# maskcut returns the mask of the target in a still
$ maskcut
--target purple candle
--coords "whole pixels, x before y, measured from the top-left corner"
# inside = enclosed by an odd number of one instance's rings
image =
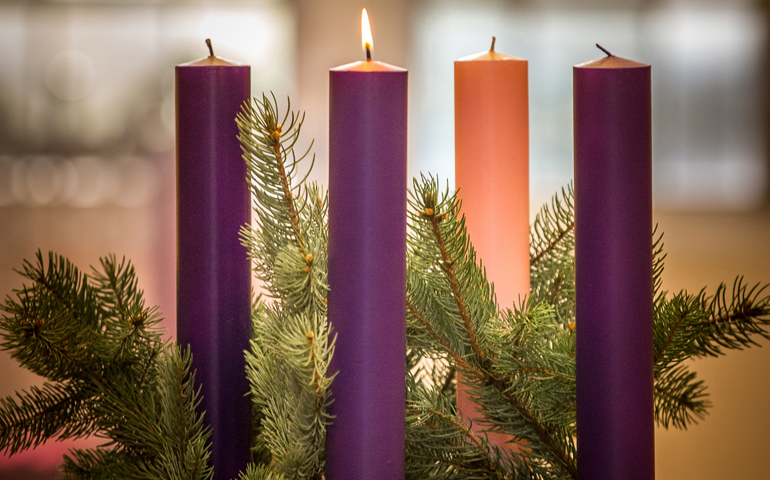
[[[613,56],[608,57],[574,66],[574,109],[576,244],[577,424],[578,478],[584,480],[616,479],[649,480],[654,478],[652,256],[651,123],[651,66]]]
[[[330,72],[329,238],[328,242],[329,274],[328,317],[337,336],[331,371],[339,371],[331,387],[333,399],[330,413],[336,416],[328,430],[326,478],[330,480],[368,479],[396,480],[404,477],[406,227],[407,70],[368,60],[334,68]]]
[[[250,265],[246,248],[240,244],[239,228],[250,221],[250,197],[246,179],[246,163],[242,160],[235,117],[250,95],[250,67],[232,63],[214,56],[212,51],[208,58],[176,67],[177,183],[178,246],[177,251],[177,341],[184,349],[189,343],[193,356],[193,366],[203,397],[198,411],[205,411],[205,420],[212,430],[212,461],[216,479],[235,479],[250,459],[250,407],[245,369],[244,351],[248,349],[250,330]]]

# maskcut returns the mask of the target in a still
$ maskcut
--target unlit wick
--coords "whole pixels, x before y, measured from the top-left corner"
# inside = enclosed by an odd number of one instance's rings
[[[598,48],[604,52],[607,56],[615,56],[612,54],[606,49],[597,43],[596,46]]]
[[[494,36],[493,36],[491,45],[490,50],[490,52],[494,52],[495,50],[496,37]]]
[[[208,47],[210,54],[211,58],[212,57],[216,56],[214,54],[211,40],[208,37],[205,41],[205,42]]]

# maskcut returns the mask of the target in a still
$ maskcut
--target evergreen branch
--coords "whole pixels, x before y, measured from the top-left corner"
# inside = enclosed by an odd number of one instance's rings
[[[492,386],[501,394],[507,398],[510,403],[521,415],[527,424],[535,433],[543,445],[547,447],[559,461],[573,478],[576,478],[576,468],[575,463],[555,438],[551,434],[550,429],[539,421],[536,416],[525,404],[521,399],[510,393],[510,384],[470,365],[442,339],[438,335],[423,316],[416,309],[408,299],[407,306],[409,311],[426,329],[429,333],[455,361],[460,368],[471,374],[484,384]],[[522,367],[522,371],[528,371],[547,374],[551,376],[559,376],[574,381],[574,376],[569,376],[551,370],[539,369],[532,367]]]
[[[522,366],[519,369],[524,372],[533,373],[541,375],[548,377],[559,377],[571,381],[575,381],[575,376],[566,374],[545,368],[531,367]]]
[[[30,278],[40,286],[48,293],[57,299],[60,304],[65,308],[74,321],[78,322],[80,313],[74,306],[72,301],[66,297],[68,292],[63,292],[58,289],[53,280],[55,278],[61,278],[57,274],[61,264],[65,270],[59,275],[74,280],[70,289],[82,296],[87,290],[87,277],[72,269],[71,265],[61,256],[55,256],[53,252],[49,252],[48,275],[44,274],[42,253],[39,249],[36,253],[38,267],[33,267],[32,264],[25,260],[24,265],[24,272],[16,271],[24,276]]]
[[[495,306],[494,296],[485,304],[484,294],[491,291],[483,274],[475,262],[475,256],[465,234],[464,221],[457,219],[459,205],[454,197],[436,202],[436,180],[425,179],[422,185],[415,183],[418,193],[410,203],[419,213],[412,216],[414,232],[410,239],[414,259],[410,264],[410,268],[421,268],[425,273],[426,287],[421,286],[421,279],[415,275],[411,281],[416,288],[410,295],[429,307],[434,302],[443,309],[448,301],[454,302],[460,322],[471,341],[471,349],[479,359],[482,368],[464,369],[470,362],[451,347],[451,341],[440,335],[435,325],[448,320],[432,312],[431,320],[420,314],[413,301],[410,312],[432,339],[446,351],[464,373],[479,401],[495,426],[502,429],[508,426],[498,426],[496,414],[490,409],[495,395],[501,397],[521,421],[522,427],[509,432],[518,438],[529,438],[533,442],[529,447],[534,451],[542,446],[542,452],[553,466],[573,477],[577,474],[574,460],[555,435],[560,430],[558,426],[547,423],[523,398],[534,386],[529,379],[529,385],[523,384],[524,376],[508,378],[498,372],[500,359],[483,351],[473,325],[474,321],[486,326],[484,330],[487,342],[511,345],[504,333],[514,323],[498,319],[499,312],[486,309],[488,305]],[[481,295],[472,299],[477,306],[472,317],[466,301],[464,291],[471,295]],[[435,271],[444,273],[448,287],[445,291],[438,279],[434,280]],[[462,283],[454,270],[456,266],[464,272]],[[429,299],[429,295],[447,295],[434,300]],[[435,245],[435,250],[429,250],[428,243]],[[522,324],[522,332],[531,330]],[[514,353],[502,347],[508,356]],[[569,376],[555,376],[570,381]],[[446,310],[450,316],[456,311]]]
[[[94,293],[100,304],[100,313],[101,321],[105,328],[103,334],[114,338],[118,345],[104,352],[105,361],[107,365],[127,362],[138,367],[137,356],[153,356],[153,352],[157,351],[160,340],[154,328],[160,319],[156,307],[145,308],[143,294],[139,289],[134,267],[124,258],[119,262],[114,254],[100,259],[101,271],[92,267],[91,277],[95,285]],[[144,384],[139,382],[140,387]]]
[[[745,300],[741,301],[737,301],[733,300],[732,305],[728,306],[724,299],[724,293],[726,288],[722,285],[715,297],[714,313],[708,321],[709,324],[713,326],[727,323],[738,324],[742,322],[748,324],[753,323],[755,318],[760,317],[767,316],[768,312],[768,304],[770,304],[770,295],[759,300],[759,305],[754,305],[754,302],[768,286],[766,285],[760,288],[757,283],[748,294],[744,294]],[[739,292],[746,289],[742,285],[742,277],[737,280],[733,290],[733,296],[737,297]],[[720,312],[722,314],[716,317],[716,312]]]
[[[654,358],[654,364],[657,364],[666,352],[668,348],[675,336],[681,325],[688,316],[689,312],[687,311],[682,311],[678,316],[676,320],[670,329],[667,337],[662,347],[656,351]]]
[[[566,327],[574,321],[575,280],[574,269],[575,222],[574,215],[574,192],[572,184],[561,190],[561,195],[555,195],[550,203],[543,206],[535,218],[530,230],[530,299],[536,303],[546,303],[554,308],[557,320]]]
[[[282,126],[275,123],[274,117],[269,112],[265,116],[265,122],[267,126],[268,142],[269,147],[273,150],[283,192],[284,199],[291,223],[294,229],[297,245],[304,254],[304,243],[297,213],[294,202],[293,194],[285,168],[283,156],[283,148],[281,144],[281,136]]]
[[[260,429],[259,442],[264,443],[270,451],[274,468],[290,478],[316,478],[323,469],[323,461],[326,426],[330,417],[326,412],[330,399],[329,389],[333,376],[327,376],[328,363],[333,352],[333,342],[328,338],[329,332],[324,318],[301,316],[282,317],[282,312],[273,305],[261,305],[258,311],[259,322],[255,322],[256,333],[247,356],[247,373],[255,405],[264,416]],[[314,332],[311,343],[308,332]]]
[[[480,440],[478,436],[473,433],[472,429],[453,417],[445,415],[444,413],[432,408],[428,408],[428,412],[440,417],[454,426],[462,435],[470,440],[475,446],[478,451],[483,457],[487,464],[490,471],[494,473],[496,478],[503,480],[505,480],[505,475],[500,472],[497,465],[492,458],[489,451],[489,448]]]
[[[519,397],[511,393],[509,383],[486,372],[472,367],[454,352],[448,346],[435,332],[425,319],[411,305],[410,312],[422,322],[432,335],[447,351],[462,369],[473,376],[481,383],[492,387],[501,395],[507,399],[509,403],[521,416],[527,425],[534,433],[539,440],[541,444],[545,446],[572,477],[576,478],[577,472],[575,462],[552,434],[552,430],[538,420],[536,416]],[[465,370],[466,365],[471,368]]]
[[[74,309],[72,304],[57,290],[55,288],[53,284],[47,281],[47,279],[43,276],[34,279],[36,283],[45,289],[45,291],[53,296],[58,299],[61,304],[69,313],[76,322],[78,319],[78,311]]]
[[[161,354],[163,348],[162,344],[156,344],[152,350],[144,363],[144,367],[142,368],[142,372],[139,378],[138,385],[145,385],[145,381],[150,370],[156,363],[159,355]]]
[[[255,465],[250,463],[247,467],[246,471],[241,473],[239,480],[287,480],[289,479],[280,473],[275,471],[266,465]]]
[[[662,299],[657,302],[655,313],[655,363],[656,373],[675,366],[691,356],[715,356],[724,354],[723,349],[740,349],[756,343],[754,336],[770,339],[770,333],[766,328],[770,323],[770,296],[764,293],[765,289],[758,284],[751,288],[747,287],[739,276],[734,282],[731,296],[728,300],[726,285],[721,284],[713,296],[706,295],[705,289],[694,295],[684,291],[674,295],[669,299]]]
[[[446,400],[439,396],[432,399],[422,398],[407,401],[407,431],[406,478],[420,480],[425,478],[452,479],[466,479],[489,478],[489,473],[500,479],[500,469],[491,457],[488,446],[454,418],[454,423],[448,420],[453,417],[441,411],[448,406]],[[418,384],[408,382],[408,396],[421,396],[425,393]]]
[[[274,95],[272,103],[264,93],[261,101],[254,98],[254,103],[244,105],[243,110],[236,118],[240,133],[239,137],[249,169],[249,179],[259,208],[255,208],[263,233],[271,236],[270,243],[280,241],[281,237],[290,238],[305,255],[306,241],[301,226],[300,213],[301,207],[297,205],[291,179],[296,173],[296,166],[309,152],[313,142],[305,153],[296,159],[294,150],[304,118],[304,114],[300,116],[291,111],[289,104],[283,119],[279,124],[277,104]],[[285,219],[288,230],[284,230],[280,225]]]
[[[43,345],[49,354],[45,356],[51,356],[70,365],[71,377],[86,381],[91,388],[95,388],[103,397],[107,397],[118,406],[138,420],[139,420],[145,430],[151,432],[155,430],[153,424],[144,413],[138,410],[126,400],[124,393],[116,389],[108,378],[102,375],[101,368],[90,366],[81,359],[71,354],[69,349],[64,348],[63,344],[67,346],[72,344],[68,342],[53,342],[43,335],[35,335],[39,345]],[[48,378],[57,379],[55,375]]]
[[[763,309],[753,307],[749,301],[746,304],[742,306],[740,311],[736,311],[713,318],[707,319],[708,325],[715,326],[722,324],[726,324],[744,322],[748,324],[752,323],[753,319],[752,318],[763,314]]]
[[[656,305],[663,301],[666,293],[661,290],[662,284],[662,275],[664,268],[664,262],[667,255],[663,252],[663,233],[658,233],[659,224],[655,224],[653,231],[653,292],[654,302]]]
[[[406,364],[406,369],[409,376],[422,385],[435,389],[443,388],[442,394],[454,398],[454,367],[448,355],[443,352],[423,350],[412,345],[407,351]]]
[[[437,479],[477,480],[493,478],[514,480],[535,479],[543,480],[563,477],[546,474],[547,468],[545,463],[534,457],[503,454],[498,448],[489,444],[486,438],[476,435],[470,427],[450,412],[454,401],[442,395],[436,390],[426,390],[424,385],[413,383],[414,378],[408,375],[407,424],[407,446],[406,479],[422,480],[426,478]]]
[[[158,433],[160,437],[157,443],[164,446],[157,463],[156,473],[159,477],[171,480],[205,480],[213,478],[213,470],[209,465],[210,454],[207,447],[207,443],[210,436],[210,430],[203,422],[203,415],[196,414],[196,409],[200,402],[200,389],[195,390],[195,374],[190,371],[192,358],[189,347],[182,356],[178,346],[171,345],[167,354],[160,359],[158,372],[160,379],[160,418],[162,427]]]
[[[505,398],[509,401],[510,405],[518,411],[530,429],[534,432],[541,444],[545,446],[564,469],[573,479],[577,479],[577,467],[574,460],[563,447],[557,439],[552,435],[553,429],[541,423],[534,412],[530,410],[520,398],[512,394],[506,384],[498,379],[491,378],[487,380],[487,384],[493,387]]]
[[[574,188],[571,182],[566,188],[561,189],[562,196],[554,195],[550,207],[546,203],[537,215],[531,229],[531,241],[532,249],[530,257],[530,268],[538,265],[544,258],[557,252],[560,248],[563,241],[574,236],[575,219],[574,214]]]
[[[37,265],[26,262],[22,275],[33,280],[33,285],[16,291],[16,299],[8,298],[2,308],[8,314],[0,322],[5,347],[23,365],[55,382],[17,395],[18,401],[10,398],[0,401],[0,417],[13,420],[7,430],[0,429],[0,450],[18,450],[28,448],[47,438],[71,438],[95,433],[110,440],[111,449],[74,450],[71,457],[66,457],[63,466],[66,478],[104,478],[188,480],[208,478],[208,447],[202,435],[202,420],[195,412],[196,398],[185,393],[193,387],[188,383],[172,384],[183,387],[183,396],[169,410],[164,392],[170,392],[163,368],[171,357],[154,326],[158,320],[155,308],[145,309],[133,268],[127,261],[117,262],[114,256],[101,258],[102,271],[93,269],[93,276],[82,275],[67,259],[50,253],[47,266],[39,252]],[[187,422],[180,437],[168,436],[177,426],[162,427],[163,421],[181,418],[173,412],[184,408]]]
[[[102,259],[102,265],[106,275],[102,276],[94,268],[94,277],[101,282],[110,293],[109,298],[113,302],[122,322],[126,322],[129,315],[124,298],[126,291],[136,291],[136,279],[131,268],[121,279],[121,273],[125,273],[125,257],[119,266],[116,266],[116,258],[113,254],[106,259]]]
[[[305,116],[287,110],[282,121],[278,123],[278,107],[264,94],[261,99],[245,105],[237,118],[239,135],[248,169],[248,179],[255,202],[254,207],[257,219],[257,227],[245,226],[241,232],[242,241],[248,247],[257,275],[273,298],[279,298],[287,309],[301,311],[304,305],[310,305],[315,311],[326,312],[325,300],[328,289],[326,266],[326,205],[321,199],[322,193],[316,185],[303,186],[304,179],[296,186],[291,183],[296,176],[298,163],[308,155],[310,149],[298,158],[293,151]]]
[[[766,327],[770,326],[770,295],[766,293],[768,285],[761,286],[757,284],[750,288],[743,282],[743,277],[739,277],[734,280],[731,297],[727,298],[727,288],[724,284],[720,285],[708,306],[710,314],[708,322],[701,325],[708,340],[702,343],[703,355],[715,356],[722,354],[721,348],[740,349],[750,345],[758,345],[754,339],[754,335],[770,340],[770,332]]]
[[[423,326],[426,330],[437,343],[442,346],[445,351],[449,354],[462,369],[471,372],[476,376],[483,379],[485,373],[474,367],[464,360],[461,355],[454,350],[444,339],[440,337],[427,320],[420,313],[407,297],[407,309]]]
[[[711,405],[703,380],[697,380],[695,372],[690,372],[683,365],[670,370],[656,379],[654,390],[655,396],[655,420],[658,425],[667,428],[671,426],[682,429],[686,429],[688,425],[704,419]]]
[[[279,124],[275,96],[270,100],[264,93],[262,99],[245,106],[237,121],[251,190],[256,200],[257,228],[244,228],[241,233],[259,277],[276,302],[270,303],[258,302],[253,309],[253,335],[247,358],[247,375],[258,421],[256,443],[266,465],[250,472],[250,477],[264,478],[268,471],[292,479],[321,479],[324,466],[326,427],[330,419],[326,410],[330,401],[330,387],[334,375],[327,372],[334,347],[331,329],[326,321],[327,267],[327,204],[323,200],[324,195],[316,185],[304,186],[306,177],[293,186],[299,162],[307,156],[311,148],[298,158],[293,153],[304,117],[288,109]]]
[[[97,449],[74,449],[70,451],[70,455],[64,455],[62,466],[65,480],[103,480],[119,478],[124,479],[135,479],[144,478],[141,473],[147,466],[144,459],[135,457],[127,452],[113,449],[95,448]]]
[[[124,393],[114,386],[110,379],[97,373],[92,369],[73,358],[65,351],[60,351],[60,357],[68,359],[71,364],[75,365],[88,382],[94,387],[103,399],[107,399],[114,403],[114,407],[118,407],[140,422],[144,430],[150,432],[155,432],[155,427],[152,422],[147,416],[145,412],[135,406],[130,404]],[[50,344],[52,349],[57,346],[43,339],[43,341]]]
[[[550,297],[548,303],[552,305],[555,304],[557,296],[560,293],[563,281],[563,276],[560,274],[558,274],[555,280],[552,288],[552,292]]]
[[[309,360],[313,367],[313,385],[315,388],[316,392],[319,396],[323,395],[323,385],[322,374],[319,370],[318,366],[320,361],[316,352],[315,339],[312,331],[308,331],[307,335],[309,346],[310,356],[310,360]]]
[[[188,434],[186,426],[186,419],[184,415],[184,386],[181,380],[180,382],[175,382],[176,392],[175,405],[178,425],[179,429],[179,437],[181,445],[186,445],[188,438]],[[176,378],[183,379],[185,373],[179,363],[173,367],[175,367]],[[193,467],[193,471],[197,472],[199,466],[197,462]]]
[[[455,262],[448,253],[443,233],[439,225],[446,217],[442,215],[438,217],[431,207],[428,207],[419,214],[428,218],[430,222],[434,240],[439,249],[442,261],[439,265],[446,275],[450,283],[451,289],[464,326],[467,332],[472,349],[478,355],[482,362],[487,361],[487,355],[479,344],[474,327],[471,323],[470,316],[456,275],[454,269]]]
[[[567,235],[572,232],[575,226],[575,221],[574,219],[562,228],[557,228],[557,234],[546,247],[539,251],[534,252],[530,261],[530,265],[533,266],[539,263],[543,257],[553,252],[560,243],[565,237]]]
[[[33,386],[28,391],[16,392],[16,400],[12,397],[0,398],[0,452],[10,455],[39,446],[47,440],[56,437],[63,439],[83,437],[95,431],[93,419],[88,416],[87,397],[78,389],[68,384],[46,383],[40,388]]]
[[[441,388],[440,393],[442,394],[446,394],[448,390],[452,387],[456,376],[456,370],[454,367],[450,367],[449,371]]]

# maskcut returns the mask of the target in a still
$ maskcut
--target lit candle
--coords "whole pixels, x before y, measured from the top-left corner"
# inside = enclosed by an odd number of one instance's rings
[[[250,95],[250,67],[235,64],[214,56],[209,40],[210,57],[176,67],[177,225],[177,341],[184,349],[189,343],[193,356],[193,366],[202,395],[199,411],[205,411],[205,419],[212,429],[212,462],[217,480],[236,478],[250,459],[251,426],[244,353],[248,349],[250,332],[250,266],[246,249],[240,242],[239,229],[250,221],[250,197],[246,179],[246,163],[242,160],[235,117]]]
[[[455,182],[465,215],[467,231],[490,280],[494,285],[498,303],[506,308],[523,300],[529,293],[529,134],[528,111],[528,61],[496,52],[493,43],[489,51],[463,58],[455,62]],[[462,417],[473,421],[473,429],[478,432],[490,427],[479,422],[484,419],[458,376],[457,407]],[[512,437],[491,432],[487,435],[491,442],[501,446]]]
[[[576,340],[578,477],[582,479],[610,479],[649,480],[654,478],[653,333],[651,139],[651,67],[647,65],[613,56],[606,51],[608,57],[574,66],[574,102],[576,255]]]
[[[330,109],[328,278],[330,287],[328,298],[328,317],[337,336],[332,371],[338,372],[331,387],[333,400],[329,412],[335,416],[328,430],[326,478],[331,480],[350,479],[388,480],[404,478],[406,229],[407,70],[371,60],[372,42],[369,35],[363,40],[367,59],[330,70]],[[365,10],[362,21],[365,35],[369,30]]]

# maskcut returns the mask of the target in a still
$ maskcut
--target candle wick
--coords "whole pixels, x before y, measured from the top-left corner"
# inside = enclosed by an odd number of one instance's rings
[[[367,62],[371,62],[372,60],[371,51],[371,47],[369,43],[366,43],[365,46],[366,54],[366,58]]]
[[[495,50],[496,37],[494,35],[492,38],[491,48],[490,46],[490,52],[494,52]]]
[[[205,42],[208,47],[210,54],[211,58],[212,57],[216,56],[214,54],[211,40],[208,37],[205,41]]]
[[[615,55],[612,54],[606,49],[597,43],[596,46],[598,48],[603,51],[606,55],[611,57]]]

